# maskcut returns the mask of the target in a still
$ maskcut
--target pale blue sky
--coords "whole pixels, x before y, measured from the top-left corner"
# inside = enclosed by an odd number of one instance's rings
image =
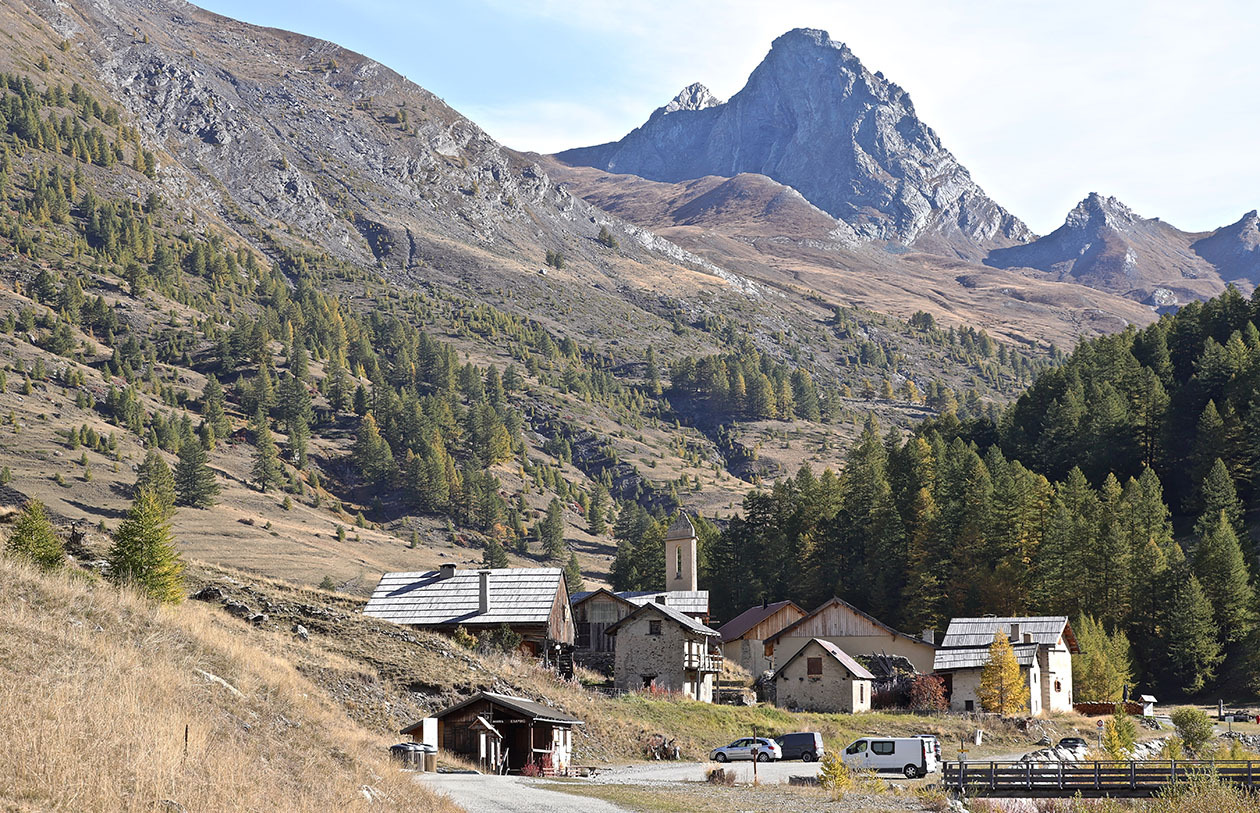
[[[1057,227],[1068,210],[1091,191],[1117,196],[1144,216],[1158,216],[1185,230],[1204,230],[1223,225],[1260,206],[1260,4],[1241,0],[1132,0],[864,0],[592,0],[588,2],[481,0],[446,2],[386,0],[204,0],[203,6],[233,17],[326,38],[383,62],[441,97],[509,147],[548,152],[621,138],[689,82],[701,81],[724,99],[736,92],[779,34],[799,26],[822,28],[849,45],[871,70],[879,70],[910,93],[918,112],[994,198],[1043,234]]]

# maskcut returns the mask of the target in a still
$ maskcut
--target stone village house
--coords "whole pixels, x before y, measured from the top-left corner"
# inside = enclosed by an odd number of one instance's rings
[[[719,633],[693,618],[663,603],[653,602],[640,607],[606,629],[606,634],[616,636],[614,687],[622,691],[632,691],[650,688],[680,693],[689,698],[712,703],[716,677],[722,670],[723,657],[717,651]]]
[[[671,525],[666,534],[665,591],[627,591],[613,592],[603,588],[593,591],[575,593],[572,598],[572,612],[575,623],[575,657],[582,665],[610,673],[617,639],[606,630],[646,603],[663,604],[706,624],[709,620],[709,593],[697,587],[697,540],[694,527],[686,515],[682,514]]]
[[[1033,716],[1046,712],[1072,710],[1072,655],[1080,651],[1067,617],[1061,616],[1050,617],[953,618],[934,658],[935,671],[943,678],[951,711],[970,711],[982,709],[978,694],[982,671],[989,658],[989,648],[999,630],[1008,634],[1026,688],[1028,713]]]
[[[871,707],[872,684],[874,676],[849,655],[829,641],[814,638],[795,652],[775,673],[776,705],[791,710],[852,713],[869,711]]]

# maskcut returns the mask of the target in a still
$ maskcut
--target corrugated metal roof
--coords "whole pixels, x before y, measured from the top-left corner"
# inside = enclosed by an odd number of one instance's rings
[[[793,601],[785,600],[768,604],[764,606],[759,605],[748,609],[718,628],[724,643],[732,641],[741,637],[751,629],[784,608],[790,606],[799,608]]]
[[[622,591],[610,594],[639,606],[649,603],[655,603],[658,596],[665,596],[666,605],[692,615],[709,615],[709,593],[706,589],[695,591]],[[583,591],[572,594],[571,603],[576,605],[600,592],[610,591]]]
[[[563,575],[559,568],[505,568],[489,570],[489,612],[480,613],[480,570],[457,570],[449,579],[441,579],[437,571],[384,574],[364,610],[365,615],[405,625],[420,625],[526,623],[547,623],[557,592],[562,589]]]
[[[1003,617],[959,618],[951,619],[949,626],[940,644],[941,648],[982,646],[986,647],[992,643],[996,632],[1000,630],[1010,636],[1014,624],[1018,624],[1020,639],[1026,633],[1030,633],[1034,642],[1053,647],[1066,632],[1070,633],[1067,616],[1050,616],[1046,617]],[[1070,646],[1075,644],[1074,636],[1071,636]],[[1021,642],[1013,638],[1012,643]]]
[[[692,631],[703,635],[716,637],[721,636],[718,632],[674,607],[653,602],[648,602],[615,623],[605,629],[605,634],[614,634],[619,627],[640,615],[649,612],[656,611]]]
[[[816,643],[822,647],[825,652],[842,665],[857,679],[874,680],[873,674],[835,644],[819,638],[813,638],[782,665],[776,672],[781,672],[790,664],[802,655],[811,643]]]
[[[934,659],[934,670],[939,671],[982,667],[989,661],[989,646],[979,647],[963,647],[951,649],[937,649]],[[1013,645],[1015,657],[1021,667],[1030,667],[1034,661],[1040,645],[1036,643]]]

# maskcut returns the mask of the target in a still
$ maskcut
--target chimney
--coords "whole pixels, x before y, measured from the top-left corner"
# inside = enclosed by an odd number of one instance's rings
[[[1033,643],[1033,634],[1029,632],[1023,632],[1023,643],[1028,644]]]
[[[924,629],[921,633],[921,640],[930,644],[935,644],[936,633],[934,629]]]
[[[456,570],[456,565],[453,563],[444,563],[439,566],[439,579],[443,580],[452,578],[455,574]]]
[[[490,591],[489,586],[490,570],[479,570],[479,612],[485,615],[489,610],[489,605]]]
[[[1013,642],[1018,642],[1021,640],[1020,629],[1020,623],[1012,623],[1010,626],[1010,640]]]
[[[762,606],[763,610],[768,608],[768,599],[764,597],[763,596],[763,601]]]

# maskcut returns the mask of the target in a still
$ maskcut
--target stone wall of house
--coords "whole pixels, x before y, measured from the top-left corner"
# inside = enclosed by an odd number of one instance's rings
[[[614,684],[618,690],[633,691],[646,688],[650,685],[706,702],[713,702],[714,673],[701,673],[684,668],[687,653],[703,654],[707,643],[704,637],[690,633],[677,623],[652,613],[645,613],[634,620],[619,627],[616,632]],[[650,624],[654,621],[660,622],[660,635],[650,635]]]
[[[950,711],[983,711],[979,696],[982,671],[981,667],[952,670],[952,694],[950,700]],[[1032,667],[1021,667],[1021,673],[1027,698],[1027,713],[1031,716],[1037,716],[1042,712],[1041,671],[1035,661]],[[973,708],[968,709],[967,704],[970,700]]]
[[[783,708],[822,712],[835,712],[852,713],[870,710],[871,681],[853,678],[846,668],[816,644],[809,644],[800,657],[775,676],[776,694],[776,705]],[[808,661],[809,657],[821,657],[822,676],[808,676]]]

